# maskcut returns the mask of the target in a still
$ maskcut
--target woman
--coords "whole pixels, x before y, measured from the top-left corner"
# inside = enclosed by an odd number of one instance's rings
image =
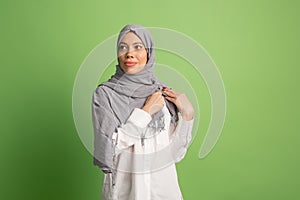
[[[117,45],[118,64],[116,68],[116,73],[106,82],[99,85],[93,95],[92,106],[94,133],[94,163],[104,172],[102,194],[102,199],[107,200],[178,200],[183,199],[178,183],[175,163],[180,161],[184,156],[191,138],[191,132],[193,124],[194,110],[191,104],[185,95],[166,87],[153,75],[153,68],[155,64],[155,58],[153,40],[148,30],[139,25],[133,24],[124,27],[119,34]]]

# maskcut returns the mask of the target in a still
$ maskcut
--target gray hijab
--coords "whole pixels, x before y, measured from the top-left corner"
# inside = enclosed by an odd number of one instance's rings
[[[100,167],[104,173],[112,172],[113,157],[113,151],[112,134],[118,130],[116,129],[124,124],[130,115],[134,108],[141,108],[144,104],[147,98],[155,92],[161,90],[165,85],[160,82],[153,74],[153,70],[155,63],[155,57],[153,40],[149,31],[140,25],[135,24],[131,24],[125,26],[120,32],[117,43],[117,47],[124,36],[129,32],[135,33],[142,41],[147,51],[147,63],[142,71],[135,74],[126,74],[121,68],[119,63],[116,67],[116,73],[107,81],[99,85],[95,91],[93,97],[92,108],[94,132],[94,164]],[[147,127],[155,129],[155,132],[162,130],[165,126],[163,112],[159,110],[156,114],[152,115],[152,119]],[[171,115],[171,123],[176,123],[178,118],[176,106],[171,102],[165,100],[168,109]]]

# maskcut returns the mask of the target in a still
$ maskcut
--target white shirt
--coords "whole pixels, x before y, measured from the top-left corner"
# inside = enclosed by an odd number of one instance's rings
[[[103,200],[179,200],[183,199],[178,182],[175,163],[181,161],[185,155],[188,145],[191,140],[191,133],[194,120],[187,121],[183,120],[179,112],[179,119],[176,127],[170,127],[170,113],[165,105],[162,110],[164,114],[164,122],[165,126],[164,130],[155,132],[153,129],[146,128],[148,124],[152,119],[150,114],[140,109],[135,108],[126,123],[121,126],[113,135],[114,146],[115,151],[113,168],[115,169],[113,173],[104,174],[103,178],[102,197]]]

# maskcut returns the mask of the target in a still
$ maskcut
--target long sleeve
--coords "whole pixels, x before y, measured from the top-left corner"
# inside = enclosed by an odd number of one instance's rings
[[[187,151],[190,142],[192,137],[192,134],[191,136],[194,119],[187,121],[185,119],[184,121],[179,112],[179,119],[177,123],[176,127],[169,124],[164,128],[167,128],[163,131],[167,134],[161,133],[159,138],[155,137],[151,137],[145,140],[145,144],[152,145],[161,145],[161,143],[164,143],[161,147],[164,148],[170,145],[171,149],[171,153],[174,161],[177,162],[181,161],[184,157]],[[145,131],[149,122],[151,121],[151,115],[141,109],[135,108],[125,124],[122,124],[113,135],[113,142],[115,146],[115,154],[117,155],[126,149],[135,145],[141,146],[142,135]],[[169,117],[171,116],[166,116],[165,122],[170,122]],[[167,113],[167,107],[164,108],[165,113]],[[165,141],[168,140],[169,142],[165,144]],[[154,149],[159,150],[155,146]],[[165,139],[167,135],[168,139]]]
[[[179,119],[176,127],[170,127],[170,133],[169,131],[170,137],[170,141],[171,139],[173,157],[175,162],[180,162],[184,157],[186,153],[190,142],[191,142],[192,136],[192,129],[194,121],[194,119],[188,121],[184,120],[180,114],[179,115]]]
[[[152,118],[150,114],[138,108],[135,108],[126,122],[126,123],[121,125],[117,130],[118,131],[113,133],[113,140],[118,150],[122,150],[127,148],[133,145],[138,142],[140,142],[142,134],[145,130],[148,124],[151,120]]]

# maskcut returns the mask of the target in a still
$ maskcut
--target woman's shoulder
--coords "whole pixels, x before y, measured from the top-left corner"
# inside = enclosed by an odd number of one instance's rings
[[[109,88],[103,85],[104,84],[99,84],[96,88],[93,93],[93,98],[94,100],[98,99],[96,100],[101,100],[102,102],[104,101],[108,101],[109,97],[108,92],[109,94]]]
[[[94,93],[98,94],[99,95],[103,94],[101,95],[103,95],[111,92],[111,88],[107,86],[107,82],[102,82],[104,83],[99,84],[94,91]]]
[[[105,86],[102,84],[100,84],[95,88],[94,93],[95,94],[101,94],[105,92]]]

